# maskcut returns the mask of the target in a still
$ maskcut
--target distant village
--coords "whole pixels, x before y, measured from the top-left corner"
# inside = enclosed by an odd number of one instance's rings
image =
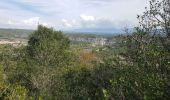
[[[81,37],[69,37],[70,40],[76,42],[81,42],[90,43],[93,45],[91,46],[96,46],[101,45],[102,46],[106,45],[110,45],[114,44],[114,41],[112,40],[110,40],[106,38],[98,37],[93,38],[89,38],[85,37],[87,38]]]
[[[100,37],[96,38],[98,37],[94,38],[89,38],[85,37],[87,38],[81,37],[69,37],[70,41],[77,42],[91,43],[93,47],[94,46],[100,46],[98,45],[102,46],[106,45],[110,45],[114,44],[114,41],[113,40],[109,40],[106,38],[100,38],[102,37],[98,38]],[[28,45],[27,44],[28,40],[24,39],[15,39],[1,38],[0,41],[0,45],[7,44],[14,46]]]
[[[23,45],[27,45],[27,40],[25,39],[11,39],[5,38],[1,38],[0,41],[0,45],[8,44],[16,47],[19,46]]]

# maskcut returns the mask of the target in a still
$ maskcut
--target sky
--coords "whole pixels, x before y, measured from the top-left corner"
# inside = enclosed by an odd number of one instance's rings
[[[98,29],[102,28],[103,29],[108,29],[112,28],[119,29],[126,27],[132,27],[136,26],[138,22],[137,18],[136,18],[138,14],[142,14],[142,12],[146,10],[143,9],[148,5],[148,0],[0,0],[0,27],[3,28],[9,28],[30,29],[36,29],[38,24],[41,24],[45,26],[52,27],[58,30],[66,30],[83,29],[87,29],[91,28]]]

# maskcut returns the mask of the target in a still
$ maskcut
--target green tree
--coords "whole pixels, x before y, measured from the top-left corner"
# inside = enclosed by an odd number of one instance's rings
[[[154,100],[161,99],[165,100],[169,100],[170,86],[170,62],[169,41],[170,15],[170,11],[169,0],[151,0],[150,3],[149,10],[148,7],[142,16],[138,16],[139,20],[139,26],[133,34],[127,35],[122,36],[122,42],[126,51],[116,55],[113,55],[116,57],[106,58],[103,63],[99,64],[97,68],[100,72],[95,75],[101,77],[96,79],[102,80],[97,83],[108,83],[103,86],[103,94],[106,99],[118,99],[126,100],[124,99]]]
[[[0,100],[28,100],[29,96],[28,97],[27,92],[26,88],[19,85],[9,84],[7,80],[7,76],[4,72],[4,70],[2,66],[0,66],[0,81],[1,79],[0,84]]]
[[[150,9],[146,8],[146,12],[141,16],[138,16],[139,20],[139,25],[140,25],[132,35],[127,35],[126,40],[125,38],[126,44],[126,53],[121,53],[123,54],[119,55],[123,60],[120,59],[118,64],[120,68],[118,68],[119,74],[115,75],[118,78],[111,80],[113,85],[113,89],[117,88],[118,98],[131,99],[139,99],[150,100],[161,99],[168,100],[170,91],[169,92],[170,80],[169,82],[170,76],[170,68],[170,63],[169,65],[170,58],[169,45],[169,26],[170,19],[169,21],[170,16],[169,11],[170,11],[169,6],[169,0],[151,0],[150,3]]]
[[[64,61],[68,59],[68,57],[67,53],[69,52],[69,48],[70,42],[68,38],[64,36],[62,32],[60,31],[55,31],[51,28],[47,28],[43,26],[39,25],[38,28],[38,30],[33,33],[30,37],[28,42],[27,51],[29,56],[41,65],[61,66],[67,62]]]
[[[29,44],[25,47],[18,48],[18,49],[15,53],[17,59],[16,60],[17,63],[16,66],[12,72],[10,80],[11,83],[18,83],[21,85],[26,87],[29,91],[29,95],[33,96],[36,100],[37,98],[41,97],[45,99],[53,99],[53,94],[54,96],[52,89],[55,84],[54,77],[56,77],[61,76],[57,74],[59,74],[60,69],[65,68],[72,66],[72,62],[71,61],[73,57],[73,56],[70,52],[69,47],[70,43],[68,38],[64,36],[62,32],[60,31],[55,31],[51,28],[49,28],[39,25],[37,30],[33,32],[33,33],[30,37],[28,43]]]

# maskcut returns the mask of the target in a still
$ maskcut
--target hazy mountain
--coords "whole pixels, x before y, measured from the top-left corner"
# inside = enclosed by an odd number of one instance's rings
[[[107,35],[111,36],[109,35],[115,35],[124,33],[123,30],[124,29],[109,28],[81,28],[83,29],[78,29],[63,31],[65,34],[85,34],[89,35],[87,34],[98,35],[107,36]],[[0,38],[28,38],[28,36],[35,30],[21,29],[10,29],[0,28]],[[131,28],[130,30],[132,30]]]
[[[122,29],[110,28],[82,28],[78,29],[75,29],[71,31],[76,32],[90,33],[98,33],[101,34],[99,33],[103,34],[101,33],[112,34],[119,34],[123,32]]]
[[[8,29],[0,28],[0,37],[3,38],[27,38],[33,31],[33,30],[19,29]]]

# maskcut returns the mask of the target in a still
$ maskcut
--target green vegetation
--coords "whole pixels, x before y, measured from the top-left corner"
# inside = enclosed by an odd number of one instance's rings
[[[98,46],[92,47],[90,43],[71,43],[67,36],[60,31],[56,31],[52,28],[48,28],[39,24],[37,31],[36,30],[29,35],[28,45],[17,47],[5,44],[0,46],[0,100],[169,100],[170,98],[170,32],[170,3],[168,0],[164,0],[160,2],[156,0],[150,0],[150,7],[142,16],[138,16],[140,26],[136,28],[136,31],[131,34],[127,34],[116,36],[114,38],[114,44],[105,46]]]
[[[30,34],[31,33],[34,31],[32,30],[18,29],[0,29],[0,38],[27,38]]]

